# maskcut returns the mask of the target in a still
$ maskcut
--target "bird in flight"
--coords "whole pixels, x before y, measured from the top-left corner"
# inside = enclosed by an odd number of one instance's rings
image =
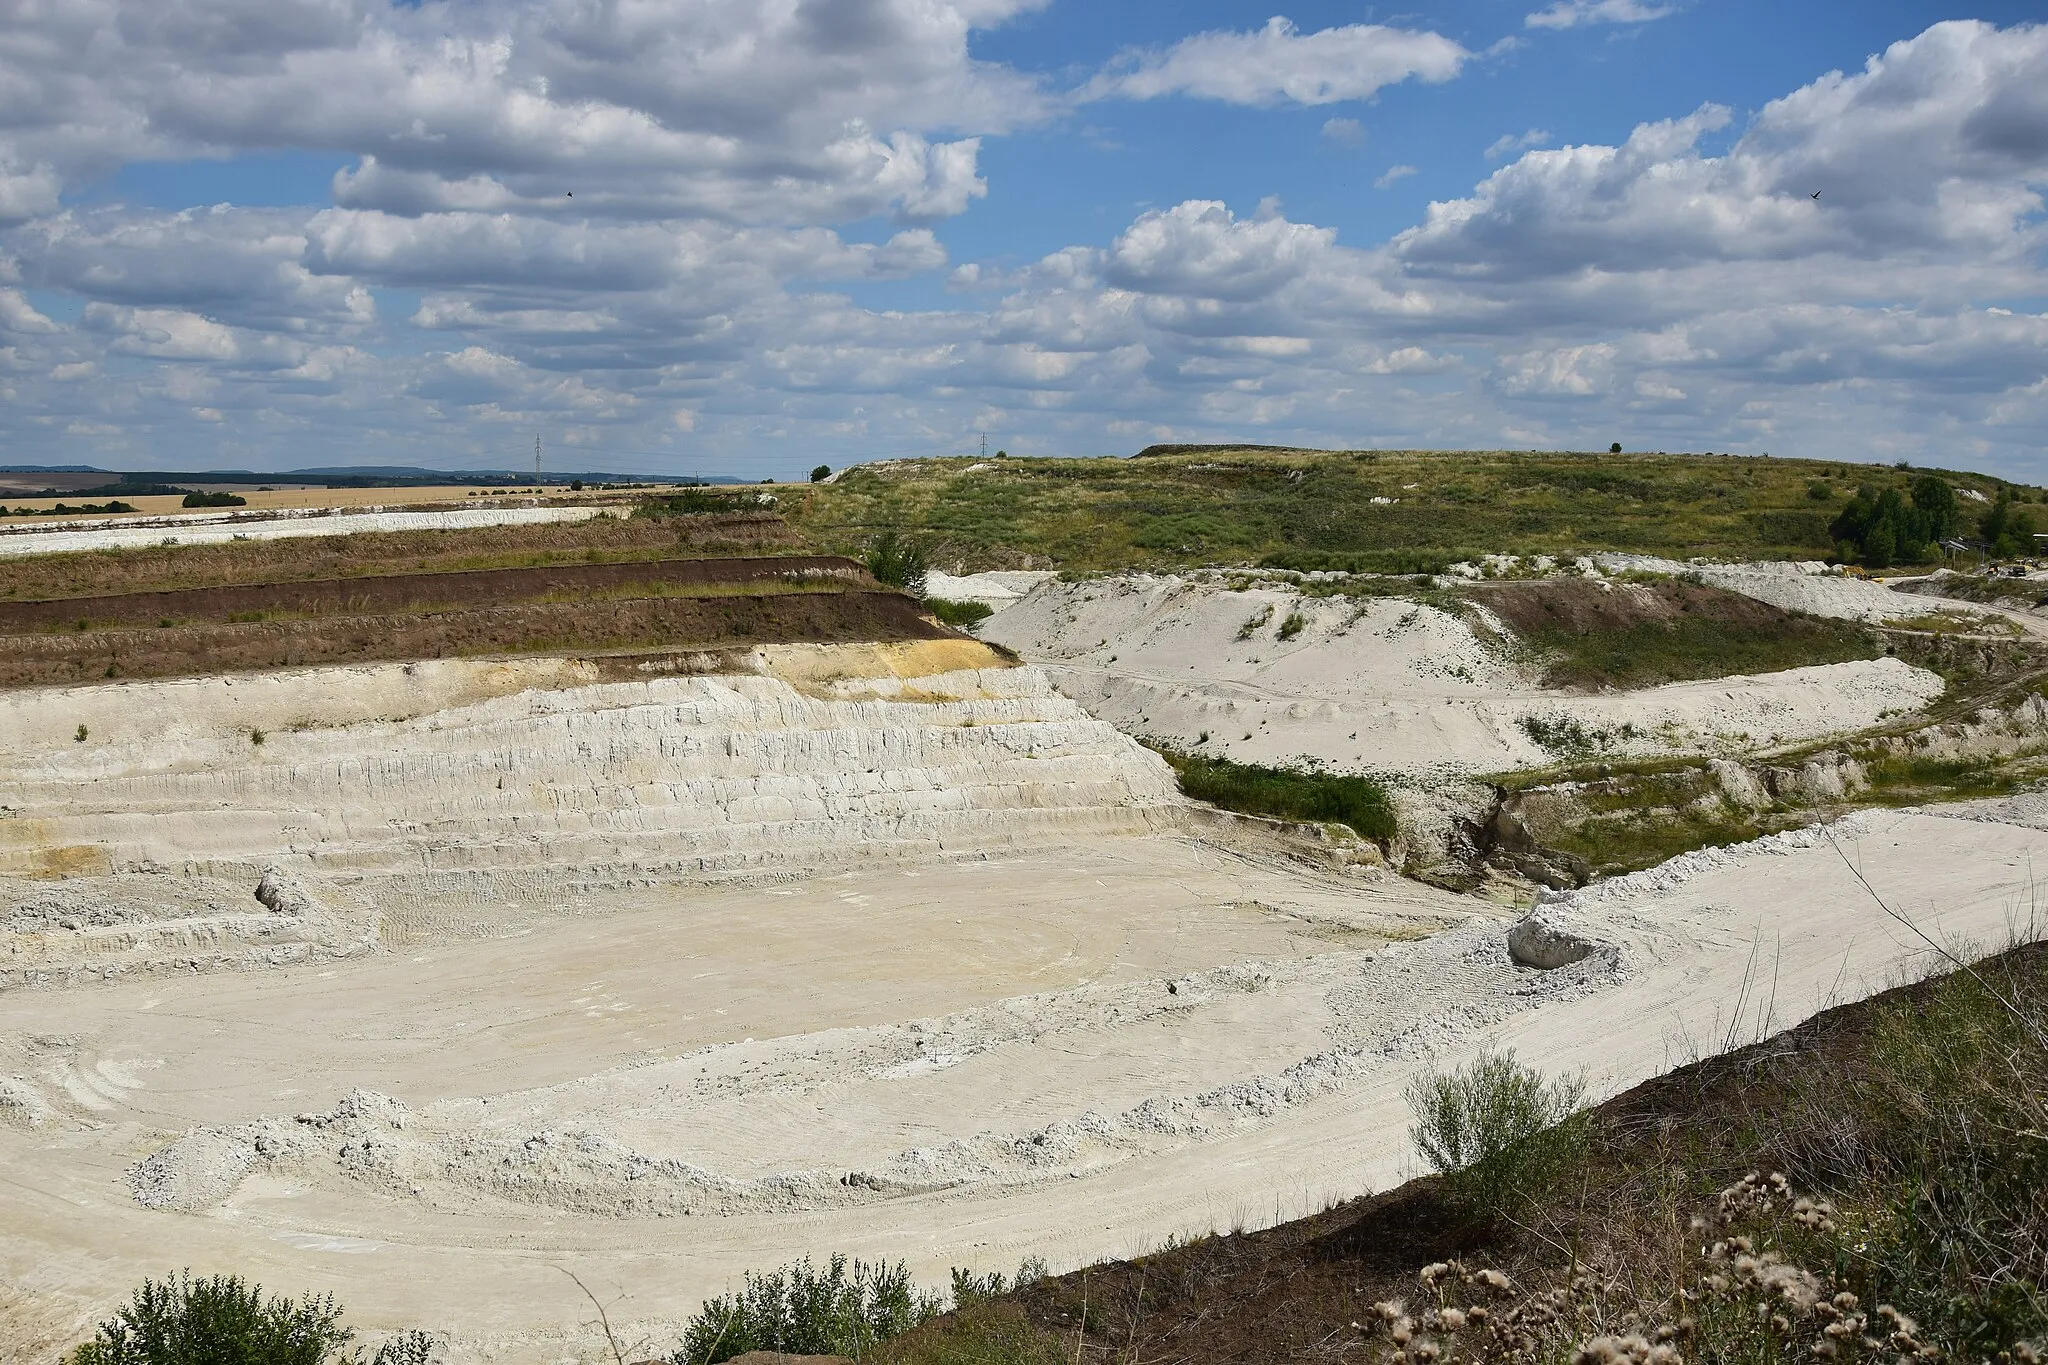
[[[1817,190],[1811,193],[1810,199],[1817,201],[1821,196],[1821,191]]]

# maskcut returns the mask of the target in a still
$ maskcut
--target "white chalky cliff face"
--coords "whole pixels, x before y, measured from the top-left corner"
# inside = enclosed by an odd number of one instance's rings
[[[562,886],[711,878],[1064,843],[1158,828],[1183,806],[1166,765],[1052,690],[1036,669],[989,667],[902,680],[893,676],[793,682],[759,672],[578,683],[570,660],[518,665],[447,662],[23,693],[0,699],[9,716],[0,798],[0,877],[64,874],[66,883],[20,882],[45,900],[98,901],[98,909],[53,910],[48,918],[98,917],[103,943],[68,935],[0,965],[0,973],[149,960],[165,943],[138,923],[176,918],[188,943],[198,920],[223,941],[353,944],[375,936],[379,920],[457,889],[467,894],[503,875]],[[262,878],[270,897],[233,892]],[[525,680],[552,684],[492,696]]]

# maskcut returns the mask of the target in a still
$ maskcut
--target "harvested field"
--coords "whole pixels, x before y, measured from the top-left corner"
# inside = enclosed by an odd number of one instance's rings
[[[683,648],[712,650],[788,641],[832,642],[947,639],[955,633],[926,615],[915,600],[890,590],[849,588],[832,580],[784,583],[769,593],[744,585],[702,587],[693,595],[465,607],[427,614],[339,615],[300,620],[175,625],[167,628],[90,630],[0,637],[0,687],[44,686],[114,678],[165,678],[329,663],[564,652]]]
[[[743,588],[758,592],[876,586],[861,567],[841,557],[792,555],[783,557],[658,559],[421,574],[387,574],[33,601],[0,601],[0,636],[52,630],[114,629],[286,617],[439,613],[481,606],[689,595],[704,590]]]
[[[229,539],[214,544],[150,544],[86,554],[0,558],[0,599],[32,600],[390,574],[533,567],[558,564],[800,552],[804,548],[779,518],[766,511],[654,521],[611,514],[557,522],[346,534],[329,532],[316,520],[314,535],[285,542]]]

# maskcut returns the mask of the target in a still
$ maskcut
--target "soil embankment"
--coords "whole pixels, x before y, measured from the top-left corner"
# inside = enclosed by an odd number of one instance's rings
[[[181,624],[261,619],[268,616],[307,617],[437,613],[493,605],[691,594],[692,590],[743,587],[762,589],[874,587],[873,580],[853,561],[837,556],[793,555],[786,556],[663,559],[417,574],[391,574],[236,585],[35,601],[0,601],[0,636],[66,629],[173,628]]]
[[[926,615],[914,600],[894,591],[793,584],[776,593],[723,592],[707,596],[678,596],[467,607],[439,612],[333,616],[299,620],[205,624],[0,637],[0,688],[73,684],[104,678],[162,678],[337,663],[539,653],[655,649],[717,650],[791,641],[827,643],[956,638],[953,631]]]
[[[1883,648],[1873,632],[1835,620],[1788,610],[1727,589],[1677,580],[1619,583],[1577,577],[1475,584],[1463,591],[1505,623],[1517,638],[1542,658],[1542,685],[1580,690],[1627,689],[1875,658]]]

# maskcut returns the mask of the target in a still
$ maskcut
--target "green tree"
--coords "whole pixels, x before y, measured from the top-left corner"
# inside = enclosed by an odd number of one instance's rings
[[[1979,520],[1978,533],[1992,556],[2008,558],[2032,553],[2036,546],[2034,539],[2035,526],[2031,515],[2019,507],[2012,493],[2007,489]]]
[[[811,482],[816,483],[824,481],[832,472],[829,465],[821,463],[812,469],[809,477]]]

